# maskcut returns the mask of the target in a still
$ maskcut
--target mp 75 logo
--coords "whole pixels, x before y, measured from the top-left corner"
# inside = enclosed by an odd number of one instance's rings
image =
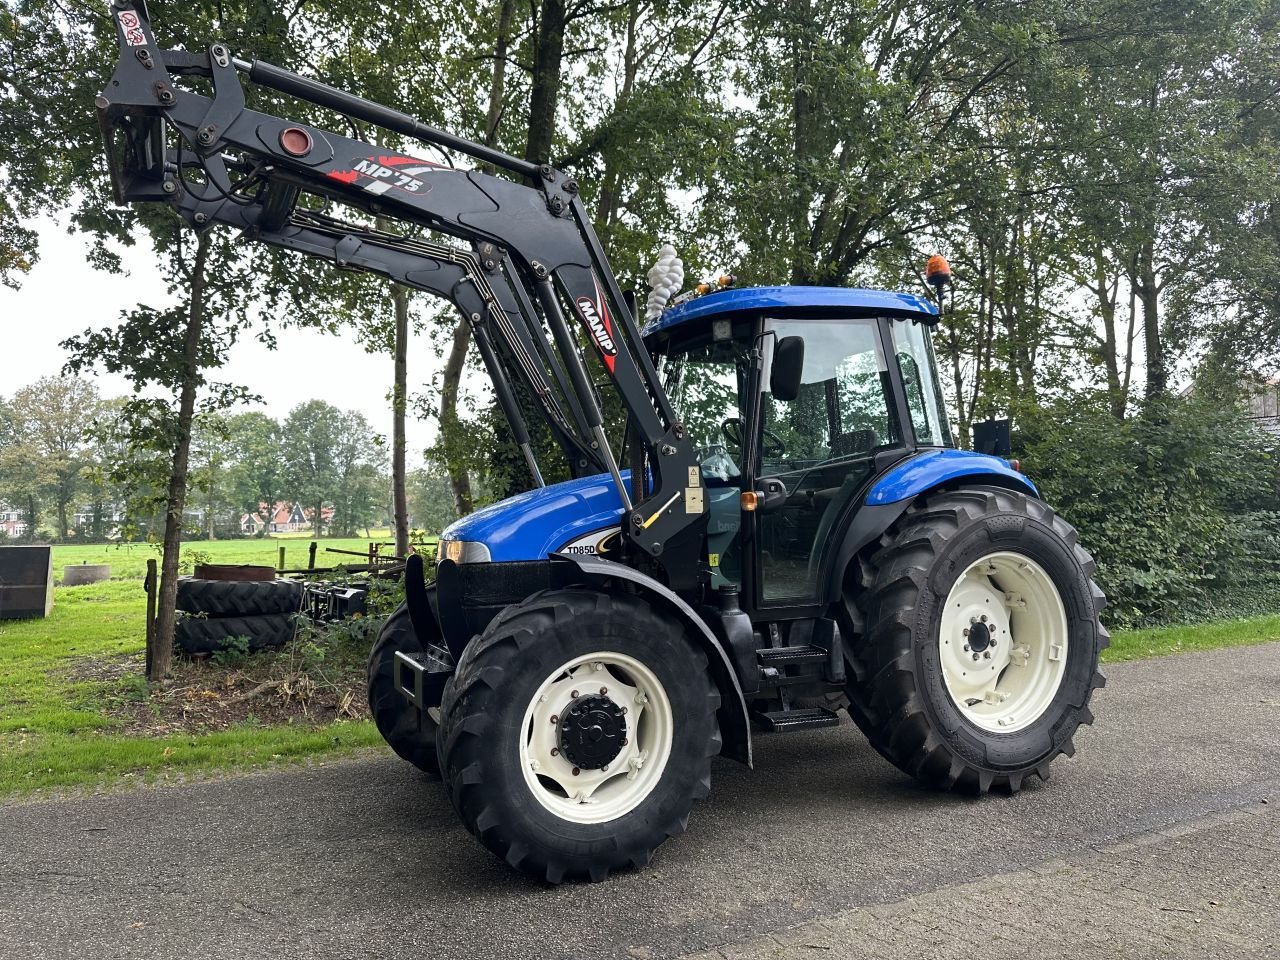
[[[354,160],[351,170],[329,172],[328,177],[351,185],[363,180],[363,188],[371,194],[382,194],[392,189],[397,189],[416,194],[428,192],[429,186],[419,175],[442,169],[438,164],[406,156],[379,156]]]

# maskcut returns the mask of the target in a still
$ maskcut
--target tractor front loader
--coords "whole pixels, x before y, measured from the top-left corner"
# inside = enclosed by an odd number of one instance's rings
[[[645,864],[710,789],[711,759],[720,754],[750,765],[754,733],[837,725],[841,706],[889,762],[929,785],[972,792],[1016,791],[1031,774],[1043,779],[1089,713],[1107,635],[1098,618],[1104,602],[1075,533],[1009,460],[954,449],[929,338],[938,310],[926,297],[847,288],[764,287],[723,290],[683,301],[641,329],[614,276],[572,179],[261,61],[243,61],[217,41],[199,53],[159,48],[141,2],[115,0],[119,62],[96,103],[119,203],[168,203],[198,232],[228,226],[250,239],[378,274],[452,302],[470,324],[499,402],[537,486],[465,517],[443,531],[434,584],[415,557],[406,573],[406,603],[385,624],[369,658],[369,702],[377,727],[400,756],[442,781],[467,829],[510,865],[551,882]],[[456,168],[246,107],[246,81],[479,162],[497,173]],[[546,486],[522,411],[537,412],[563,453],[573,479]],[[609,393],[626,413],[625,437],[611,437],[602,414]]]

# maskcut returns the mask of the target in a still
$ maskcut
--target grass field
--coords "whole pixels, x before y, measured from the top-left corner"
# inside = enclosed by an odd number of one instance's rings
[[[120,579],[85,587],[56,588],[54,613],[46,620],[0,621],[0,795],[176,779],[224,769],[243,769],[309,758],[337,756],[382,742],[368,721],[305,722],[271,725],[248,723],[214,733],[155,736],[130,734],[118,718],[120,700],[148,701],[151,695],[142,675],[145,600],[140,581],[149,552],[148,547],[55,547],[55,562],[110,562]],[[1117,631],[1103,659],[1110,662],[1280,640],[1280,614],[1250,619],[1132,631]],[[276,544],[270,540],[190,544],[228,563],[273,563]],[[360,550],[367,541],[326,541],[328,545]]]

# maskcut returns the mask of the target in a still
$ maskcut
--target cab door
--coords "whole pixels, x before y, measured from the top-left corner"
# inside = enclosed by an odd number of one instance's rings
[[[876,471],[876,456],[904,445],[899,415],[895,405],[880,323],[874,318],[831,317],[766,321],[765,365],[760,381],[763,392],[754,468],[755,486],[763,490],[771,479],[785,487],[785,500],[752,516],[753,533],[754,599],[758,607],[799,607],[818,602],[823,559],[849,512],[853,510]],[[804,358],[800,390],[793,401],[777,400],[768,389],[773,342],[794,335],[804,339]]]

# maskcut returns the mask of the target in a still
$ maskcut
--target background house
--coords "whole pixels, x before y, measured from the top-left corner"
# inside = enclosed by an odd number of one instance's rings
[[[279,501],[272,507],[265,503],[260,503],[258,512],[243,514],[240,519],[240,530],[247,535],[289,533],[312,530],[314,509],[303,508],[301,504]],[[322,511],[322,523],[327,524],[331,522],[334,511],[332,507],[324,507]]]
[[[18,510],[0,501],[0,531],[12,540],[26,535],[27,526]]]

